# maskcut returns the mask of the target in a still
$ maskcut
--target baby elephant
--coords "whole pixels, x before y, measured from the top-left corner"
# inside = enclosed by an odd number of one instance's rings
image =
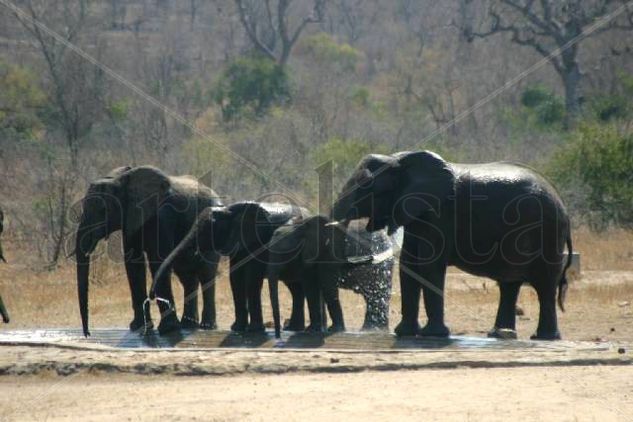
[[[269,244],[268,278],[270,285],[276,336],[280,335],[280,323],[277,284],[281,279],[291,291],[293,302],[291,319],[286,329],[294,331],[304,330],[304,296],[308,303],[310,322],[307,330],[320,332],[323,328],[323,317],[321,303],[322,296],[332,320],[330,331],[344,331],[345,326],[338,294],[338,287],[352,290],[363,295],[366,303],[366,311],[363,329],[387,329],[391,288],[391,273],[394,260],[390,238],[383,232],[370,233],[362,229],[352,228],[347,231],[342,226],[333,226],[325,216],[308,217],[300,223],[277,228]]]

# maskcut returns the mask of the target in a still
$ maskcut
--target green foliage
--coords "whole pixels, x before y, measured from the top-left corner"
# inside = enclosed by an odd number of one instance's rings
[[[627,74],[621,74],[618,76],[619,88],[618,94],[608,95],[597,95],[591,99],[591,110],[597,119],[604,122],[630,118],[633,114],[633,75]]]
[[[37,114],[38,108],[42,106],[46,98],[43,92],[39,87],[33,74],[27,69],[0,60],[0,131],[4,133],[12,132],[22,138],[32,138],[37,130],[42,126]]]
[[[613,224],[630,228],[633,227],[633,133],[620,133],[615,125],[602,125],[594,124],[582,126],[574,132],[572,141],[555,154],[549,164],[548,172],[553,179],[563,189],[570,204],[584,215],[592,226],[597,227]]]
[[[550,127],[556,125],[562,124],[565,117],[565,106],[563,100],[558,96],[541,85],[537,85],[526,88],[521,97],[521,102],[528,110],[528,117],[535,123],[542,127]]]
[[[114,120],[118,121],[122,121],[127,119],[130,109],[130,103],[128,99],[123,99],[116,101],[114,101],[108,105],[107,109],[110,114]]]
[[[333,37],[323,32],[305,38],[302,43],[302,50],[311,55],[323,65],[327,65],[334,66],[345,72],[353,72],[362,57],[362,53],[350,45],[346,43],[339,44]]]
[[[214,89],[214,101],[221,107],[224,120],[228,121],[243,117],[259,117],[265,114],[272,105],[282,103],[290,98],[290,92],[288,78],[284,68],[269,59],[261,57],[244,57],[236,60],[227,66]]]

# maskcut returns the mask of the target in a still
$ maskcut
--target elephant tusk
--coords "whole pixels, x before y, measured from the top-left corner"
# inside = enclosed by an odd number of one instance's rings
[[[335,221],[327,223],[323,226],[328,227],[336,227],[344,224],[344,222],[340,221]]]
[[[373,264],[378,264],[383,262],[393,257],[393,248],[390,248],[385,251],[373,256],[372,263]]]
[[[379,264],[393,257],[393,248],[386,249],[387,250],[375,255],[368,255],[349,257],[347,258],[347,262],[351,264],[372,264],[374,265]]]

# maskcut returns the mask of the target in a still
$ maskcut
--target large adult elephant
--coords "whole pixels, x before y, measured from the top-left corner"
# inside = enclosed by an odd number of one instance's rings
[[[146,282],[146,264],[153,275],[164,259],[188,232],[200,211],[208,206],[222,206],[221,201],[214,191],[189,176],[169,176],[157,168],[149,166],[117,168],[105,177],[92,182],[82,202],[83,209],[76,237],[77,281],[80,311],[84,335],[89,335],[88,320],[88,293],[90,256],[98,242],[118,230],[122,231],[124,261],[131,293],[134,317],[130,324],[130,330],[153,327],[148,309],[147,320],[144,315],[144,303],[147,297]],[[175,313],[171,282],[161,283],[160,296],[169,300],[170,305],[159,303],[161,319],[158,329],[162,333],[177,329],[181,326],[214,329],[216,325],[214,280],[219,256],[211,252],[206,256],[184,255],[174,263],[174,269],[183,285],[185,298],[182,318],[179,322]],[[198,284],[203,285],[203,308],[200,323],[197,306]]]
[[[307,299],[310,319],[309,331],[322,332],[321,296],[323,297],[332,320],[331,332],[345,330],[344,318],[338,296],[338,287],[352,290],[363,295],[366,305],[366,309],[363,330],[388,329],[389,302],[391,291],[391,273],[394,259],[390,240],[384,231],[371,233],[357,227],[346,230],[330,225],[330,220],[322,216],[309,217],[295,225],[281,227],[275,231],[269,245],[268,277],[270,284],[276,335],[280,330],[278,291],[278,280],[282,280],[290,290],[292,297],[292,314],[288,325],[284,328],[291,331],[303,331],[305,326],[304,297]]]
[[[230,283],[234,302],[235,320],[231,327],[232,332],[260,332],[265,330],[262,313],[261,298],[261,291],[266,273],[268,258],[267,245],[276,229],[283,225],[291,224],[308,214],[303,208],[283,204],[248,202],[239,202],[226,207],[212,207],[203,210],[187,235],[161,265],[154,277],[154,284],[149,297],[161,296],[159,289],[163,282],[162,276],[181,256],[197,252],[209,253],[214,252],[228,256],[230,260]]]
[[[496,335],[503,330],[515,333],[515,306],[521,284],[528,282],[536,289],[540,307],[538,327],[533,339],[560,339],[556,311],[556,295],[558,289],[558,303],[562,310],[567,284],[565,273],[569,266],[572,249],[569,220],[564,205],[553,187],[541,176],[525,166],[502,162],[482,164],[454,164],[429,151],[403,152],[392,155],[370,155],[363,158],[341,192],[332,209],[332,219],[343,222],[363,217],[368,218],[367,229],[371,231],[387,227],[391,233],[399,226],[404,226],[404,237],[400,260],[400,277],[402,301],[402,320],[395,330],[398,335],[449,336],[449,331],[444,322],[444,279],[447,265],[454,265],[466,272],[495,279],[500,286],[500,300],[494,328],[490,335]],[[421,289],[428,321],[422,329],[418,324],[419,302]],[[564,262],[565,243],[570,257]]]
[[[10,317],[8,312],[4,304],[1,295],[0,298],[0,315],[4,323],[10,323]],[[0,208],[0,235],[2,234],[4,227],[4,213]],[[0,261],[7,262],[3,255],[3,250],[0,242]]]

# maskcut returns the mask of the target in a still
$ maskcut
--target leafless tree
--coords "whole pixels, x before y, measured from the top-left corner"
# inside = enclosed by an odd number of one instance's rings
[[[465,35],[470,42],[476,37],[483,38],[502,32],[511,34],[511,41],[517,45],[529,47],[544,57],[549,57],[559,48],[561,54],[552,56],[550,62],[561,79],[564,87],[566,109],[571,119],[579,113],[581,101],[580,88],[582,73],[578,57],[579,48],[583,41],[592,36],[613,30],[633,30],[633,8],[629,8],[625,0],[567,0],[563,1],[549,0],[491,0],[489,4],[488,14],[490,25],[487,30],[475,31],[471,22],[466,22],[464,27]],[[589,30],[595,23],[604,18],[610,19],[607,23],[596,30]],[[466,4],[472,6],[482,5],[472,0],[461,0]],[[611,15],[618,10],[623,11],[619,16]]]
[[[306,26],[311,23],[323,22],[324,14],[327,0],[312,0],[312,10],[300,20],[299,24],[294,29],[290,29],[289,16],[289,9],[293,0],[276,0],[276,9],[270,0],[235,0],[241,23],[249,39],[257,50],[282,66],[286,65],[292,50]]]

